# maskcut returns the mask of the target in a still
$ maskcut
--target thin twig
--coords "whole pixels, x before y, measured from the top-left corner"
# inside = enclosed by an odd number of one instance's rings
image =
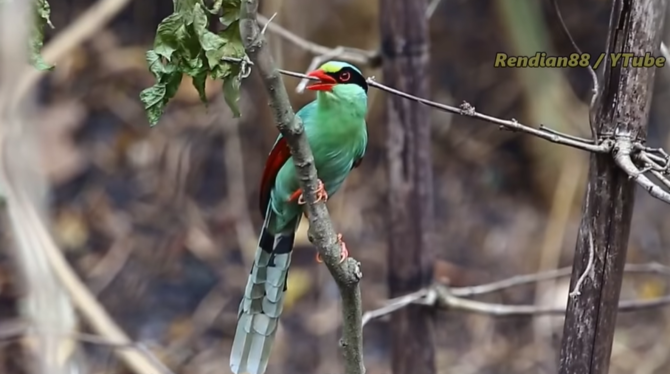
[[[670,189],[670,179],[669,179],[662,173],[656,170],[652,170],[651,173],[663,184],[669,189]]]
[[[558,131],[548,127],[544,125],[540,125],[539,128],[540,130],[548,132],[556,135],[574,140],[579,142],[591,144],[595,142],[591,139],[587,139],[579,136],[562,133]]]
[[[458,310],[501,317],[504,316],[554,315],[565,315],[565,308],[557,307],[530,305],[509,305],[481,302],[457,297],[450,293],[447,287],[441,286],[436,287],[437,297],[437,306],[450,310]],[[670,304],[670,294],[662,297],[645,300],[628,300],[620,301],[618,309],[621,312],[637,311],[664,306]]]
[[[549,272],[516,277],[486,285],[462,288],[450,288],[442,284],[437,284],[401,297],[390,300],[383,307],[366,312],[363,317],[363,326],[373,320],[383,317],[411,304],[416,304],[432,306],[448,310],[457,310],[483,314],[500,317],[505,316],[546,315],[563,315],[566,308],[534,305],[513,305],[490,303],[467,299],[456,294],[466,294],[463,290],[481,287],[481,294],[500,290],[521,284],[570,275],[571,269],[561,269]],[[628,312],[660,307],[670,304],[670,295],[647,300],[627,300],[619,302],[619,311]],[[630,264],[629,271],[645,273],[659,272],[670,276],[670,270],[666,267],[656,264],[644,264],[638,265]],[[469,296],[476,293],[468,293]]]
[[[569,294],[570,297],[573,297],[581,295],[581,287],[586,278],[590,276],[592,271],[595,258],[595,245],[592,232],[590,231],[588,232],[589,240],[589,255],[587,265],[585,269],[576,282],[573,290]]]
[[[533,305],[512,305],[484,302],[462,298],[453,294],[449,288],[443,285],[435,285],[429,288],[418,291],[397,300],[396,302],[381,308],[366,312],[363,320],[367,323],[374,319],[380,318],[412,304],[416,304],[433,306],[443,310],[461,311],[482,314],[498,317],[521,316],[564,315],[565,308],[560,307]],[[658,298],[643,300],[628,300],[620,301],[618,310],[622,312],[636,311],[665,306],[670,304],[670,294]]]
[[[598,98],[599,88],[598,77],[590,62],[587,68],[592,80],[592,94],[589,109],[589,119],[592,138],[593,142],[597,142],[598,136],[595,120],[595,112],[594,110],[595,104]],[[575,41],[566,25],[558,4],[558,0],[551,0],[563,30],[575,50],[579,55],[583,54],[581,50]]]
[[[512,314],[533,314],[526,312],[535,310],[542,314],[549,314],[560,313],[558,309],[547,309],[549,312],[544,312],[536,306],[532,305],[520,306],[514,306],[476,302],[475,303],[463,302],[465,297],[479,296],[515,287],[569,276],[572,271],[572,267],[567,267],[544,272],[515,276],[491,283],[475,286],[448,288],[450,298],[444,303],[455,303],[455,308],[469,307],[473,306],[480,311],[489,311],[493,314],[513,312]],[[364,326],[372,320],[379,318],[394,312],[410,304],[434,305],[437,293],[433,292],[435,285],[400,297],[388,300],[380,308],[365,312],[362,320]],[[670,267],[657,263],[647,263],[645,264],[626,264],[624,269],[627,273],[650,274],[656,274],[670,277]],[[622,310],[634,310],[638,307],[642,309],[654,306],[662,306],[670,302],[670,295],[658,299],[650,300],[651,304],[636,302],[621,302]]]
[[[277,24],[271,23],[271,20],[260,14],[257,14],[257,20],[263,27],[262,35],[267,30],[272,32],[303,50],[315,55],[312,64],[316,61],[324,61],[330,58],[336,58],[353,63],[365,65],[370,65],[378,62],[381,53],[377,50],[365,50],[357,48],[338,46],[331,48],[313,42],[301,37],[285,28]],[[431,19],[442,0],[432,0],[426,10],[426,19]],[[299,93],[304,90],[304,81],[295,89]]]
[[[365,313],[362,318],[362,325],[365,326],[369,321],[391,313],[406,306],[410,304],[415,303],[426,296],[429,290],[425,289],[420,290],[410,294],[393,299],[387,301],[386,305],[382,307]]]
[[[476,286],[460,287],[451,288],[451,293],[456,296],[463,297],[468,297],[488,294],[515,287],[554,279],[569,276],[573,270],[570,266],[558,269],[537,273],[518,275],[502,280]],[[657,263],[649,263],[645,264],[626,264],[624,271],[628,273],[655,274],[670,276],[670,267]]]
[[[502,129],[521,132],[538,137],[557,144],[560,144],[587,151],[597,153],[606,153],[610,151],[612,146],[612,142],[606,141],[597,145],[590,142],[584,142],[579,140],[575,140],[573,136],[566,136],[554,130],[548,132],[545,127],[538,129],[523,125],[514,119],[510,120],[504,120],[491,116],[476,112],[475,108],[467,102],[463,102],[459,108],[454,107],[411,95],[384,85],[375,81],[373,76],[367,79],[369,85],[390,93],[400,96],[406,99],[418,102],[443,111],[475,118],[488,122],[499,125]]]
[[[275,23],[270,23],[268,19],[259,13],[257,19],[260,24],[269,31],[274,33],[292,43],[302,49],[316,55],[326,55],[331,53],[333,49],[340,48],[342,53],[333,57],[353,63],[362,64],[369,64],[370,62],[376,55],[376,51],[368,51],[360,49],[340,46],[335,48],[331,48],[317,44],[299,36]]]
[[[97,263],[93,267],[87,274],[87,278],[91,292],[98,295],[111,284],[124,267],[132,252],[131,249],[129,231],[120,236],[116,236],[111,246],[103,258]]]

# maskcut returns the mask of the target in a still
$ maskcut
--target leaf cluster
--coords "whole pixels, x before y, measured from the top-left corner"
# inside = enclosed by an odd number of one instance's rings
[[[155,84],[141,92],[140,97],[145,107],[149,121],[152,126],[158,122],[167,104],[175,95],[185,74],[189,76],[203,103],[207,103],[205,88],[207,77],[222,81],[224,97],[234,116],[239,118],[239,102],[241,80],[245,74],[247,59],[239,32],[240,0],[215,0],[210,6],[201,0],[174,0],[174,9],[172,14],[162,20],[157,29],[153,48],[145,53],[150,70],[155,77]],[[210,19],[218,20],[220,31],[210,31]]]

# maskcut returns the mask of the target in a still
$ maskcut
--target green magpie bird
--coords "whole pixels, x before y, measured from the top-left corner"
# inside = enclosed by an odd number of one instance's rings
[[[283,305],[287,279],[296,230],[302,217],[304,201],[289,148],[285,139],[280,134],[268,156],[262,176],[259,197],[260,210],[264,219],[253,264],[239,308],[237,325],[230,357],[230,366],[233,373],[263,374],[266,369]],[[339,190],[352,169],[360,165],[366,150],[368,139],[366,123],[368,85],[360,70],[351,64],[338,61],[329,61],[307,75],[319,79],[306,87],[318,93],[316,99],[303,107],[296,114],[303,122],[306,136],[314,156],[314,162],[318,177],[317,201],[325,201]],[[340,233],[337,238],[342,247],[341,262],[348,258],[348,251]],[[317,261],[321,261],[317,253]]]

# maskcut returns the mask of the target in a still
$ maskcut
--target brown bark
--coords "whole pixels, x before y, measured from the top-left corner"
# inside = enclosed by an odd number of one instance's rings
[[[635,185],[616,164],[611,154],[591,154],[589,178],[583,209],[583,216],[578,236],[571,283],[571,291],[587,267],[593,250],[594,256],[591,270],[580,286],[580,294],[569,298],[560,357],[560,374],[606,374],[608,370],[615,327],[618,301],[620,293],[634,203]],[[642,68],[623,65],[621,60],[614,68],[608,58],[598,104],[593,108],[599,139],[629,138],[632,142],[646,139],[646,130],[653,88],[655,68]],[[647,53],[658,54],[666,4],[666,0],[615,0],[612,9],[608,39],[608,50],[613,53],[629,52],[639,56]]]
[[[395,95],[387,95],[387,160],[388,164],[390,220],[389,224],[388,281],[391,298],[415,291],[428,284],[432,278],[431,255],[433,228],[433,182],[430,146],[430,126],[429,107],[403,99]],[[408,93],[422,97],[429,97],[428,71],[429,51],[428,23],[425,16],[427,0],[381,0],[380,7],[383,71],[384,80],[391,86]],[[402,309],[391,316],[392,355],[392,371],[397,374],[435,374],[432,312],[428,308],[416,305]]]

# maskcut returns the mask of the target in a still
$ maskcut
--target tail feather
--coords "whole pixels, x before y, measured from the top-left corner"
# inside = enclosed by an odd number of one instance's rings
[[[269,211],[262,229],[253,265],[249,275],[243,299],[240,303],[238,314],[238,321],[230,357],[230,366],[233,373],[263,374],[266,370],[278,325],[279,317],[282,313],[288,273],[295,236],[295,230],[275,235],[269,233],[267,227],[271,213]],[[296,229],[300,218],[299,216],[295,225]]]

